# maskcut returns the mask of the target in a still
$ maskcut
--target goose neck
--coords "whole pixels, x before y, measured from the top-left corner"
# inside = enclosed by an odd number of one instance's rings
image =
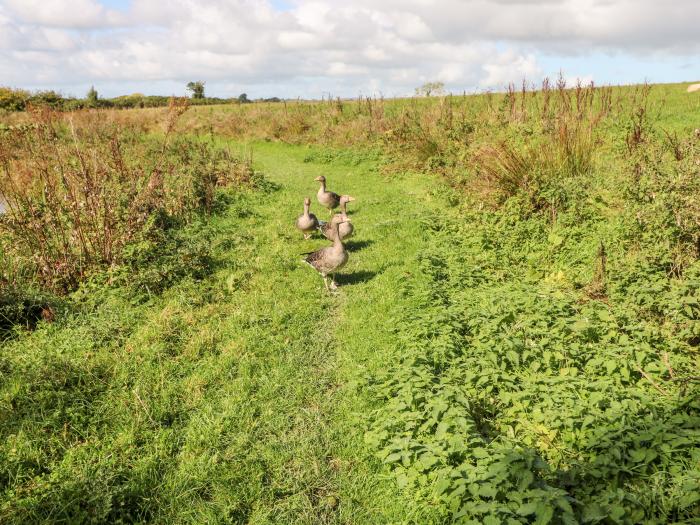
[[[339,223],[333,223],[332,227],[333,227],[334,238],[333,239],[333,247],[337,249],[342,249],[343,245],[340,239],[339,228]]]

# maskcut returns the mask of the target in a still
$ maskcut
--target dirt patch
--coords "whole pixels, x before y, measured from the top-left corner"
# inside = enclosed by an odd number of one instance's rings
[[[690,93],[700,91],[700,83],[696,83],[689,86],[688,85],[687,92]]]

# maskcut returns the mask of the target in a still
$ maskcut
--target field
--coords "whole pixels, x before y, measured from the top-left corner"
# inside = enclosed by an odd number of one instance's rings
[[[535,90],[511,88],[507,93],[418,99],[267,103],[189,107],[176,99],[166,108],[57,113],[43,109],[0,115],[0,192],[8,204],[0,228],[0,523],[284,523],[313,524],[440,523],[696,523],[700,516],[700,97],[677,85],[600,88],[546,84]],[[313,197],[322,173],[333,190],[356,197],[349,209],[357,233],[347,244],[351,260],[338,277],[339,291],[327,294],[320,277],[302,262],[300,254],[327,244],[320,236],[306,241],[293,226],[304,196]],[[312,200],[312,212],[327,214]]]

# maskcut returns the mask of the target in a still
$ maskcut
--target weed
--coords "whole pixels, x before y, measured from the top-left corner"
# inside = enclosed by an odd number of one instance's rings
[[[120,263],[124,257],[124,246],[136,241],[143,229],[164,228],[179,221],[186,221],[200,211],[211,213],[215,205],[214,194],[216,188],[230,185],[245,186],[251,183],[253,176],[249,160],[240,160],[226,151],[218,150],[198,141],[181,137],[170,141],[175,122],[187,107],[175,104],[171,108],[162,141],[139,137],[133,130],[106,123],[98,115],[63,126],[56,114],[46,111],[36,112],[34,124],[5,132],[0,139],[0,160],[3,172],[0,188],[7,210],[0,223],[0,231],[10,238],[4,257],[30,269],[47,288],[59,292],[75,289],[90,272]]]

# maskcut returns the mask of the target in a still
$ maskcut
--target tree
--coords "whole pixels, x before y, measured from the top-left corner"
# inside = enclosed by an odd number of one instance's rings
[[[87,93],[86,97],[88,104],[93,106],[97,105],[98,99],[98,93],[94,87],[95,86],[91,86],[91,87]]]
[[[192,99],[201,99],[205,98],[204,91],[205,82],[201,81],[192,81],[187,84],[186,89],[191,92]]]
[[[248,98],[247,94],[245,93],[243,93],[239,95],[238,99],[237,99],[240,104],[250,103],[251,102]]]
[[[416,87],[415,91],[417,95],[429,97],[434,94],[436,95],[440,95],[444,94],[444,82],[428,82],[417,88]]]

